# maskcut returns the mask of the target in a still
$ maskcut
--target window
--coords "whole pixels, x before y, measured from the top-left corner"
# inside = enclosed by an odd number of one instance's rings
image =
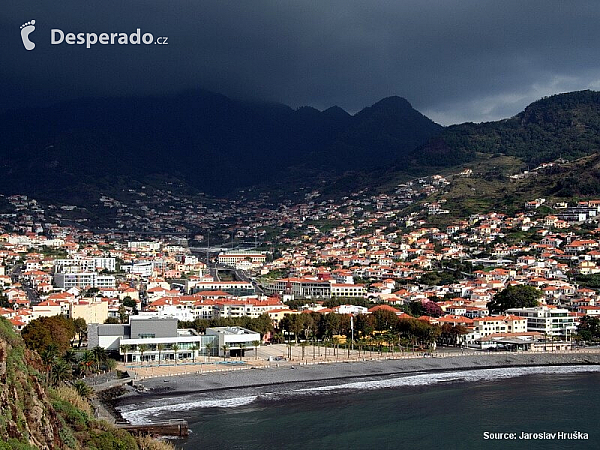
[[[152,334],[148,333],[143,333],[145,334],[138,334],[139,338],[142,339],[155,338],[155,334],[153,332]]]

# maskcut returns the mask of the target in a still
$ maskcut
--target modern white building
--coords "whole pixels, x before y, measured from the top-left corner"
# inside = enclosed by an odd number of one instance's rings
[[[146,278],[151,277],[153,273],[155,267],[153,262],[147,261],[124,265],[122,265],[121,268],[124,272]]]
[[[70,273],[85,272],[93,272],[99,270],[116,271],[116,259],[112,257],[96,257],[94,258],[81,258],[59,259],[54,260],[54,272],[59,273],[72,272]]]
[[[239,281],[206,281],[186,280],[186,292],[191,293],[191,294],[203,291],[223,291],[235,296],[246,296],[255,294],[255,289],[251,282]]]
[[[576,329],[574,322],[574,317],[570,315],[568,309],[550,308],[546,306],[537,306],[539,307],[521,308],[511,308],[506,311],[506,314],[527,318],[527,332],[538,332],[550,337],[559,337],[566,338],[572,334]]]
[[[309,278],[288,278],[284,279],[280,279],[270,282],[264,284],[265,291],[275,294],[289,293],[298,298],[331,297],[332,288],[331,287],[331,283],[327,281]]]
[[[130,316],[129,324],[88,324],[88,348],[99,346],[107,350],[118,352],[129,362],[174,360],[195,358],[199,356],[236,356],[248,349],[254,349],[256,341],[261,342],[261,334],[239,327],[208,328],[205,335],[199,335],[192,329],[177,329],[178,319],[137,316]]]
[[[130,250],[137,251],[158,251],[160,248],[160,243],[151,241],[130,241],[126,244]]]
[[[206,329],[206,335],[216,337],[215,344],[217,344],[219,353],[220,356],[229,355],[235,356],[241,354],[243,355],[246,350],[254,349],[260,345],[261,339],[260,333],[255,332],[241,327],[215,327]]]
[[[116,280],[114,276],[108,275],[103,275],[93,272],[78,272],[76,273],[56,273],[54,276],[54,283],[56,287],[67,290],[74,287],[79,288],[114,288],[116,284]]]

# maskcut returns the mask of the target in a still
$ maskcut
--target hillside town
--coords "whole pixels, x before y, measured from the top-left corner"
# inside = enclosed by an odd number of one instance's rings
[[[539,198],[528,200],[514,216],[492,212],[456,218],[444,206],[443,192],[452,180],[438,174],[398,185],[392,193],[372,195],[364,190],[339,199],[322,199],[318,191],[307,192],[302,203],[268,204],[267,200],[244,200],[215,203],[209,208],[175,197],[152,208],[142,206],[134,216],[125,205],[103,196],[99,199],[106,208],[116,208],[115,229],[92,230],[62,216],[69,208],[42,204],[23,195],[3,198],[12,209],[0,216],[0,274],[2,306],[0,312],[19,332],[36,318],[60,315],[85,321],[88,346],[99,345],[133,361],[161,357],[160,339],[152,330],[132,335],[131,331],[145,318],[148,325],[177,320],[163,344],[189,350],[175,353],[169,357],[189,358],[201,353],[235,355],[269,342],[335,339],[339,342],[373,338],[387,330],[366,327],[364,317],[392,315],[398,320],[418,320],[442,331],[420,343],[430,348],[444,344],[473,349],[524,349],[541,351],[572,348],[580,337],[577,329],[586,317],[599,316],[600,230],[596,217],[600,212],[600,200],[587,200],[569,204]],[[198,323],[233,325],[242,319],[263,320],[260,332],[238,328],[249,335],[209,349],[190,327]],[[537,305],[495,311],[490,304],[499,293],[513,286],[529,286],[539,291]],[[318,333],[294,317],[312,316],[311,323],[330,314],[343,317],[339,326]],[[145,337],[157,340],[145,356],[138,341]],[[218,244],[211,248],[209,232]],[[153,228],[164,230],[159,234],[148,233]],[[468,169],[456,177],[470,176]]]

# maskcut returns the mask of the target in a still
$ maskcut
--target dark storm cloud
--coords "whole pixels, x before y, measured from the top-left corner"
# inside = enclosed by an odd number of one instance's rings
[[[473,1],[463,0],[373,1],[196,1],[172,0],[80,2],[71,0],[58,2],[23,1],[16,5],[4,6],[0,16],[2,64],[0,68],[0,99],[2,108],[44,103],[83,96],[159,94],[198,86],[233,96],[278,101],[294,106],[307,105],[324,108],[335,104],[354,112],[390,94],[403,96],[422,112],[443,124],[488,120],[514,115],[529,103],[545,95],[565,91],[600,87],[600,65],[598,56],[600,5],[597,1]],[[73,46],[49,44],[51,27],[74,32],[133,32],[136,28],[169,38],[169,46]],[[37,49],[27,52],[20,43],[19,25],[35,18],[38,26],[32,37]]]

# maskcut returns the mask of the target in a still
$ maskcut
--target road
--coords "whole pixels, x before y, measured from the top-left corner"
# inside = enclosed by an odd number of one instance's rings
[[[29,282],[23,279],[22,272],[23,266],[17,265],[12,268],[11,275],[12,283],[21,282],[22,288],[26,293],[27,297],[29,301],[32,306],[36,305],[40,303],[40,299],[37,293],[31,286]]]

